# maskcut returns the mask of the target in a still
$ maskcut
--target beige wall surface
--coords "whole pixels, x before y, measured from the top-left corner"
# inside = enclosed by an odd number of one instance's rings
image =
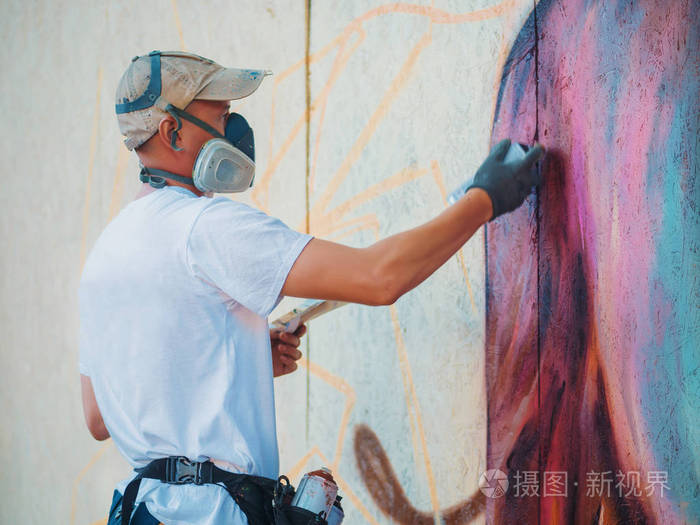
[[[0,8],[2,113],[0,150],[5,176],[0,198],[3,247],[0,270],[2,317],[0,401],[4,422],[0,431],[0,523],[105,523],[114,485],[131,471],[110,440],[97,443],[88,433],[83,418],[79,389],[77,290],[83,262],[103,228],[135,194],[139,186],[135,156],[123,147],[114,114],[114,88],[131,57],[155,49],[185,49],[231,66],[269,68],[275,72],[253,96],[231,106],[245,115],[255,130],[258,163],[255,189],[239,198],[281,218],[292,227],[354,246],[363,246],[432,218],[446,206],[445,195],[475,170],[487,152],[500,71],[512,40],[532,7],[532,0],[432,0],[393,4],[370,0],[309,2],[295,2],[279,0],[248,2],[163,0],[150,2],[4,2]],[[486,458],[486,405],[484,389],[484,245],[481,231],[429,280],[388,308],[351,305],[313,321],[303,347],[305,358],[297,373],[276,380],[277,416],[282,470],[296,483],[304,472],[325,464],[332,468],[341,487],[347,523],[388,523],[402,501],[398,487],[417,514],[429,518],[462,503],[475,493]],[[357,462],[364,453],[389,459],[396,479],[392,499],[377,502],[377,476]],[[285,298],[277,313],[298,301]]]

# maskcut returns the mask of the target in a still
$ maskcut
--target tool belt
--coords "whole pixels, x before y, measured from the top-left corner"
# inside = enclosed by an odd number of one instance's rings
[[[151,461],[144,467],[134,469],[138,474],[127,486],[124,492],[121,517],[121,525],[129,525],[140,483],[143,478],[156,479],[169,484],[216,484],[224,487],[245,514],[250,525],[328,525],[321,512],[318,516],[307,510],[289,505],[296,491],[286,476],[280,476],[277,480],[245,474],[232,473],[219,468],[210,461],[194,462],[183,456],[172,456]]]

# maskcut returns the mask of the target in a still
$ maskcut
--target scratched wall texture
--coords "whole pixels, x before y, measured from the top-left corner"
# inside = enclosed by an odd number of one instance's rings
[[[699,275],[700,223],[698,169],[700,19],[697,1],[626,1],[542,0],[521,30],[504,67],[492,141],[508,135],[526,143],[538,138],[551,149],[543,169],[545,185],[526,207],[487,226],[487,327],[486,366],[488,409],[488,466],[508,473],[512,484],[516,473],[539,472],[540,497],[519,497],[512,487],[504,498],[488,500],[486,516],[498,523],[562,523],[697,523],[700,518],[700,439],[698,422],[700,346]],[[547,472],[568,472],[568,497],[544,496]],[[667,479],[664,493],[649,480]]]

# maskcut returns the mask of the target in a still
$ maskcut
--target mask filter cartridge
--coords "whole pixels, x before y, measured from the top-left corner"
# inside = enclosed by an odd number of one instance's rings
[[[193,177],[195,186],[203,192],[227,193],[242,192],[252,186],[255,174],[253,133],[245,118],[233,112],[228,118],[225,130],[225,138],[215,138],[208,141],[203,145],[198,155],[193,168]]]

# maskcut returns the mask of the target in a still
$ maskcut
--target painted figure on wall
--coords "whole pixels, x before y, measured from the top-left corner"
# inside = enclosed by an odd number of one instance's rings
[[[529,206],[487,227],[487,311],[488,465],[508,472],[513,485],[504,498],[487,502],[487,515],[495,523],[519,523],[524,515],[540,523],[680,523],[700,518],[698,420],[700,332],[697,266],[700,246],[700,192],[697,181],[700,22],[691,1],[540,1],[516,40],[503,74],[493,132],[493,142],[506,135],[527,143],[539,138],[551,152],[544,168],[545,185]],[[540,492],[523,496],[525,475]],[[522,235],[533,239],[529,247],[520,242]],[[553,472],[560,484],[552,488]]]

